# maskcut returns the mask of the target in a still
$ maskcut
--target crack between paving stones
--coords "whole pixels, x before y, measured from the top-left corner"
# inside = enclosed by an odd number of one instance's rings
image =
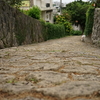
[[[100,100],[100,92],[99,91],[97,92],[92,93],[94,94],[84,96],[70,97],[68,99],[68,97],[64,99],[61,99],[58,97],[50,95],[44,95],[42,92],[32,91],[28,93],[21,93],[17,95],[12,95],[5,92],[0,91],[0,98],[1,100],[5,98],[6,96],[6,99],[13,100],[14,98],[19,99],[25,98],[26,97],[30,97],[28,96],[37,98],[41,99],[41,98],[45,100],[69,100],[82,99],[91,99],[95,100],[95,97],[96,98],[99,98],[97,99],[96,100],[99,100]]]

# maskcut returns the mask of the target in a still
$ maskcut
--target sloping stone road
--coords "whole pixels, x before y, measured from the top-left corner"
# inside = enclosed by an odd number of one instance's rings
[[[0,50],[0,100],[100,100],[100,49],[95,47],[92,45],[88,43],[84,43],[80,41],[81,36],[72,36],[63,38],[59,39],[51,40],[45,42],[28,45],[22,46],[3,49]]]

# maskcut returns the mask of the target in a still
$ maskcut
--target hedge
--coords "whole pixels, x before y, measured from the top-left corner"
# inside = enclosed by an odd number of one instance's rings
[[[86,36],[88,36],[92,34],[92,30],[94,18],[94,12],[95,8],[93,7],[89,7],[88,11],[87,9],[86,17],[85,30],[84,32]]]
[[[51,39],[59,38],[65,36],[65,29],[63,25],[56,24],[46,23],[46,33],[48,37],[48,40]]]
[[[45,40],[54,39],[66,36],[65,32],[65,28],[64,25],[56,24],[46,23],[42,21],[41,20],[42,28],[42,33]]]

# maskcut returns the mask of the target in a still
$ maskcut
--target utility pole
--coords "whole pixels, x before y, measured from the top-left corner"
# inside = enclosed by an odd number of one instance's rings
[[[62,14],[62,0],[60,0],[60,14]]]

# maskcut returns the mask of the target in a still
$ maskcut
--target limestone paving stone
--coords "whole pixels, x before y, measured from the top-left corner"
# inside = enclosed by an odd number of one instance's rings
[[[1,76],[0,74],[0,83],[7,83],[7,82],[12,80],[15,79],[15,76],[11,75],[2,74]]]
[[[87,96],[85,95],[90,96],[95,92],[98,91],[100,91],[100,82],[92,81],[70,81],[72,82],[68,82],[63,84],[59,86],[54,87],[50,88],[52,87],[48,88],[42,88],[34,90],[35,91],[37,91],[43,93],[44,95],[55,96],[61,99],[62,100],[66,98],[78,97],[83,96]]]
[[[18,72],[18,75],[22,76],[23,74],[25,76],[29,74],[31,72],[29,71],[25,71],[21,70],[23,71]]]
[[[94,74],[98,74],[98,72],[94,69],[91,67],[86,66],[82,66],[78,67],[73,65],[74,66],[67,66],[63,68],[65,69],[61,69],[61,72],[72,73],[81,73],[90,74],[88,73]]]
[[[51,57],[49,54],[45,54],[41,53],[39,54],[38,54],[35,56],[30,59],[47,59]]]
[[[92,99],[85,99],[87,98],[81,99],[83,98],[77,99],[74,100],[100,100],[100,98],[96,97],[92,98],[94,99],[90,98]]]
[[[84,99],[80,98],[82,99],[74,99],[77,100],[94,100],[92,99]]]
[[[41,62],[39,63],[34,63],[30,66],[23,69],[24,71],[28,70],[26,71],[30,70],[28,71],[37,70],[56,70],[62,66],[62,63],[53,63],[49,62],[51,63],[47,62]]]
[[[19,60],[26,58],[22,56],[13,56],[9,59],[9,62],[21,61]]]
[[[61,73],[50,71],[37,71],[33,73],[31,72],[27,77],[26,75],[26,80],[31,79],[37,78],[35,79],[40,80],[37,84],[37,85],[41,87],[45,87],[49,86],[62,84],[65,83],[65,82],[71,80],[68,78],[68,74]]]
[[[21,93],[30,92],[32,89],[33,88],[35,87],[30,85],[25,84],[27,85],[23,84],[17,84],[7,83],[3,85],[2,88],[2,92],[7,92],[5,93],[17,95]]]
[[[72,74],[72,76],[74,80],[78,80],[83,81],[81,80],[88,81],[96,81],[100,82],[100,75],[85,74],[79,75]]]
[[[61,64],[64,60],[59,59],[61,58],[54,57],[52,57],[46,60],[47,62],[56,63],[60,63],[61,61]]]
[[[76,57],[74,58],[73,56],[72,60],[77,63],[81,66],[82,65],[86,65],[90,66],[88,65],[95,66],[99,64],[100,66],[100,61],[98,60],[93,59],[89,59],[81,57]]]
[[[20,99],[13,99],[16,100],[45,100],[41,98],[41,99],[33,97],[28,97],[30,96]]]
[[[24,69],[22,68],[16,68],[4,67],[5,68],[0,68],[1,70],[0,69],[0,74],[13,74],[19,71],[20,70]]]
[[[22,98],[14,98],[10,97],[7,99],[6,96],[2,99],[1,98],[1,94],[0,95],[0,99],[2,100],[17,100],[49,100],[47,99],[43,99],[46,97],[44,96],[51,97],[55,100],[56,96],[59,100],[65,100],[76,97],[75,98],[75,100],[89,100],[87,97],[88,96],[92,98],[90,100],[100,100],[100,97],[97,98],[99,99],[95,99],[91,97],[94,93],[99,93],[100,89],[100,49],[96,48],[95,48],[89,44],[83,43],[80,40],[81,36],[75,36],[77,37],[70,36],[72,37],[68,37],[60,39],[52,40],[41,43],[34,44],[23,46],[8,48],[4,49],[0,49],[0,93],[8,93],[6,94],[9,95],[9,94],[21,97],[21,93],[35,93],[39,95],[38,93],[42,94],[43,98],[40,99],[36,97],[32,96],[32,98],[29,94],[28,98],[25,94]]]

